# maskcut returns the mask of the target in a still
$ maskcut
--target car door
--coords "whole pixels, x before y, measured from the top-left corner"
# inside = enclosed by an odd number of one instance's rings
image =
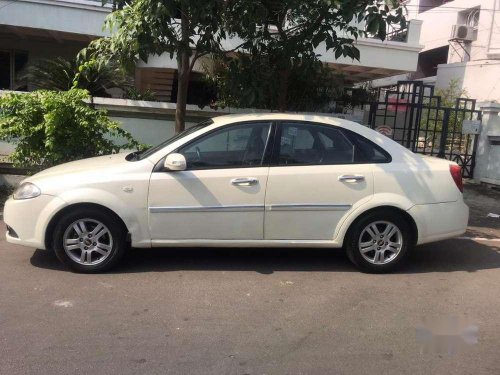
[[[279,124],[267,186],[265,222],[265,238],[271,240],[284,239],[307,240],[332,240],[340,222],[352,209],[370,199],[373,194],[373,181],[372,164],[365,162],[366,158],[360,157],[360,151],[353,139],[341,128],[310,122],[290,122],[284,121]]]
[[[265,158],[271,127],[270,122],[253,122],[225,126],[214,130],[191,141],[175,151],[185,156],[187,163],[187,169],[183,171],[158,171],[151,174],[149,196],[149,218],[151,235],[153,243],[168,240],[208,239],[217,240],[263,240],[264,200],[269,168]]]

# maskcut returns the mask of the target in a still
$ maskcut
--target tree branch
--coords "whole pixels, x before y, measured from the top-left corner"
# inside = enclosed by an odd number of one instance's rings
[[[201,53],[196,50],[194,55],[193,56],[189,66],[189,72],[193,72],[192,71],[194,67],[195,63],[199,57],[206,55],[208,53]]]

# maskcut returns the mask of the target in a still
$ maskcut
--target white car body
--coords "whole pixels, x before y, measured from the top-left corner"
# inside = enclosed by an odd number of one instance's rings
[[[194,246],[266,247],[271,246],[304,247],[342,247],[349,226],[365,212],[378,207],[394,207],[410,217],[416,234],[416,245],[461,235],[467,229],[468,209],[450,173],[450,161],[416,155],[392,140],[364,126],[348,121],[326,116],[272,113],[253,115],[232,115],[213,118],[213,123],[172,143],[141,160],[127,161],[124,153],[71,162],[51,168],[26,178],[25,182],[30,182],[39,187],[42,194],[32,199],[17,200],[10,198],[5,204],[4,221],[16,232],[16,237],[7,232],[7,240],[12,243],[39,248],[47,248],[51,229],[59,213],[81,204],[92,204],[105,207],[117,215],[126,225],[133,247]],[[304,121],[329,125],[349,130],[368,139],[390,154],[392,160],[387,163],[370,163],[354,164],[265,166],[156,172],[154,168],[169,154],[190,141],[225,125],[256,120],[265,122],[282,121]],[[250,178],[257,181],[251,185],[232,185],[231,180]],[[345,175],[363,176],[363,180],[338,180]]]

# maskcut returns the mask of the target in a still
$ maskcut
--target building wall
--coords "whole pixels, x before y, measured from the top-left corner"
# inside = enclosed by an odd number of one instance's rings
[[[110,11],[110,7],[102,7],[100,1],[94,1],[48,0],[0,0],[0,24],[40,29],[95,36],[103,36],[107,34],[103,29],[103,24],[106,17]]]
[[[466,9],[477,8],[481,9],[477,33],[477,40],[471,43],[471,60],[478,60],[488,58],[487,54],[500,49],[500,24],[498,21],[499,0],[455,0],[438,7],[430,9],[422,13],[416,14],[416,17],[424,22],[421,34],[420,42],[424,47],[423,51],[432,49],[448,45],[452,29],[452,25],[464,23],[463,13]],[[456,53],[450,52],[450,62],[456,62],[458,57]],[[411,1],[410,6],[413,12],[420,1]]]
[[[437,87],[446,89],[452,79],[460,82],[463,89],[467,90],[470,97],[480,100],[500,100],[500,93],[497,87],[500,74],[499,66],[500,60],[500,0],[458,0],[450,1],[445,4],[433,8],[429,7],[444,1],[440,0],[413,0],[408,3],[409,17],[423,21],[420,42],[424,47],[421,53],[443,47],[450,46],[447,60],[439,62],[431,61],[432,64],[436,63],[438,70],[435,78],[427,77],[426,81],[430,83],[434,81]],[[479,22],[477,28],[477,39],[467,46],[470,57],[466,55],[458,44],[450,41],[453,25],[465,23],[465,13],[471,8],[480,8]],[[399,80],[404,80],[412,77],[408,75],[400,75],[372,82],[375,87],[393,85]],[[421,6],[425,7],[426,11],[418,13]]]
[[[111,113],[110,119],[118,122],[123,129],[127,131],[137,140],[143,144],[154,146],[172,137],[175,133],[175,115],[166,115],[161,118],[145,118],[140,116],[140,113],[135,114],[130,114],[127,116],[118,115]],[[193,118],[188,122],[186,122],[186,127],[190,127],[206,118],[200,117],[199,119]]]
[[[61,56],[67,58],[74,58],[81,49],[85,47],[85,43],[71,42],[59,43],[55,40],[43,39],[20,39],[15,37],[1,36],[0,34],[0,50],[19,50],[28,52],[28,62],[32,62],[42,58],[52,58],[56,56]]]
[[[476,160],[476,166],[474,172],[474,178],[478,181],[500,186],[500,104],[496,103],[484,103],[481,108],[483,114],[482,119],[481,131],[478,137]]]
[[[447,88],[452,80],[457,80],[461,88],[466,91],[468,96],[481,102],[495,100],[500,102],[500,60],[484,60],[465,63],[445,64],[439,65],[436,83],[436,88]]]

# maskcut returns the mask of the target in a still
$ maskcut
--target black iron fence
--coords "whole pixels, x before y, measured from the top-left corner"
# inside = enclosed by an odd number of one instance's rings
[[[462,166],[463,176],[467,178],[472,178],[475,162],[475,153],[477,145],[477,136],[463,127],[466,122],[481,121],[481,112],[476,109],[476,100],[467,98],[456,98],[452,104],[439,96],[435,95],[433,86],[427,85],[419,81],[400,81],[395,87],[384,91],[379,91],[379,101],[371,103],[370,107],[369,122],[370,127],[378,130],[414,152],[448,159],[456,162]]]

